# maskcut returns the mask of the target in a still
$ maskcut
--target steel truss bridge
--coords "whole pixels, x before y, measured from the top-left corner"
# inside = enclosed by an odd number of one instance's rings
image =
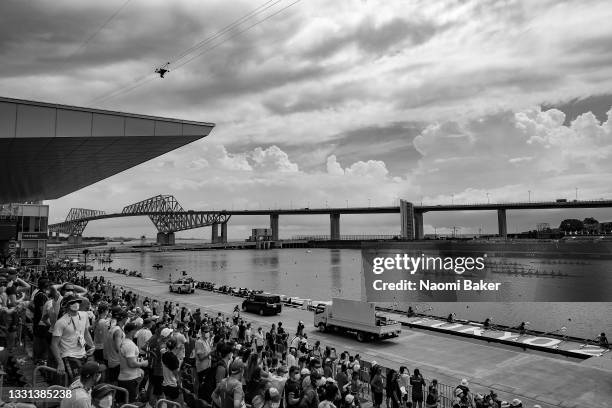
[[[112,218],[139,216],[148,216],[158,231],[157,241],[161,244],[174,244],[174,232],[203,227],[212,226],[212,243],[227,242],[227,224],[232,215],[269,215],[273,241],[278,241],[278,220],[280,215],[326,214],[330,216],[330,239],[340,239],[340,214],[375,214],[406,213],[405,204],[410,204],[409,216],[402,216],[402,229],[408,231],[408,235],[402,234],[402,238],[423,239],[423,214],[429,212],[454,211],[498,211],[499,236],[506,236],[506,210],[589,208],[612,208],[612,200],[565,201],[543,202],[488,203],[433,205],[414,205],[405,201],[399,206],[378,207],[310,208],[256,210],[211,210],[185,211],[173,195],[158,195],[124,207],[121,213],[106,214],[102,211],[78,208],[72,208],[63,222],[49,225],[49,232],[65,234],[71,237],[81,237],[89,221]],[[217,233],[220,224],[221,236]]]

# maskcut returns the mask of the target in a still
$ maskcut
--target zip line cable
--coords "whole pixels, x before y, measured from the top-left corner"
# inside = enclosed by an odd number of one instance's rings
[[[173,69],[173,71],[178,69],[184,66],[208,52],[218,47],[226,42],[251,29],[277,15],[301,1],[297,0],[292,3],[261,19],[217,43],[205,48],[200,52],[182,62]],[[190,48],[190,52],[186,52],[181,53],[182,57],[174,60],[179,61],[190,54],[195,50],[202,47],[206,43],[218,38],[224,30],[223,34],[227,32],[227,28],[235,26],[247,20],[277,4],[283,0],[270,0],[224,28],[218,33],[211,36]],[[134,81],[131,85],[127,85],[93,99],[90,103],[102,103],[108,100],[129,92],[157,78],[157,76],[152,76],[148,74]],[[266,7],[272,1],[274,3]]]
[[[122,11],[130,2],[132,0],[126,0],[120,8],[115,11],[112,15],[108,17],[104,23],[92,34],[84,41],[80,44],[78,48],[65,59],[68,60],[75,56],[81,49],[86,48],[89,43]]]
[[[168,61],[175,62],[183,58],[191,53],[197,49],[208,43],[212,40],[217,38],[226,32],[229,31],[243,22],[247,20],[277,4],[284,0],[268,0],[268,1],[259,6],[235,21],[227,25],[220,30],[214,34],[195,44],[191,47],[187,49]]]
[[[206,49],[183,62],[177,66],[173,70],[175,71],[180,68],[192,61],[198,58],[204,54],[216,48],[229,40],[234,38],[277,15],[296,4],[302,0],[297,0],[271,14],[247,27],[237,32],[233,36],[227,37],[222,41]]]

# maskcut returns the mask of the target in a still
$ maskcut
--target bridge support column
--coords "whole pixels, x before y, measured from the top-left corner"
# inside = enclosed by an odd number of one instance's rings
[[[400,207],[401,229],[401,239],[414,240],[415,238],[415,215],[414,208],[412,203],[404,200],[400,200]],[[422,213],[421,215],[421,230],[422,228]]]
[[[279,214],[270,214],[270,227],[272,231],[272,238],[270,238],[274,241],[278,241],[279,239]]]
[[[507,238],[507,224],[506,213],[506,209],[499,209],[497,210],[498,216],[498,226],[499,236],[503,238]]]
[[[78,245],[82,244],[83,241],[82,236],[78,235],[69,235],[68,238],[68,244],[73,245]]]
[[[423,216],[423,212],[414,212],[414,229],[415,239],[418,240],[423,240],[424,238]]]
[[[227,222],[221,224],[221,238],[220,236],[221,241],[219,242],[223,243],[227,243]]]
[[[340,240],[340,214],[338,213],[331,213],[330,216],[330,240]]]
[[[213,223],[211,227],[211,243],[218,243],[219,241],[218,229],[218,225],[217,223]]]
[[[158,232],[157,234],[156,241],[158,245],[175,245],[175,233],[173,232],[166,233],[162,232]]]

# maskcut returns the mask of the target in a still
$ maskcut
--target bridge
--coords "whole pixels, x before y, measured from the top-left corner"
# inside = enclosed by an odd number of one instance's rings
[[[328,214],[330,218],[330,240],[340,240],[340,214],[383,214],[400,213],[401,239],[424,239],[423,216],[426,212],[459,211],[497,211],[498,219],[498,233],[500,237],[507,237],[507,227],[506,214],[507,210],[590,208],[612,208],[612,200],[583,200],[543,202],[524,202],[429,205],[417,205],[401,199],[399,206],[377,207],[314,208],[251,210],[184,210],[173,195],[159,195],[127,206],[119,213],[106,213],[102,211],[78,208],[71,209],[64,222],[49,225],[49,232],[69,235],[69,242],[78,243],[88,222],[95,220],[137,216],[148,216],[158,230],[157,241],[160,245],[173,245],[175,241],[175,232],[197,228],[211,226],[211,243],[227,243],[227,224],[232,216],[249,215],[266,215],[270,217],[270,225],[273,241],[279,241],[279,215],[315,215]]]

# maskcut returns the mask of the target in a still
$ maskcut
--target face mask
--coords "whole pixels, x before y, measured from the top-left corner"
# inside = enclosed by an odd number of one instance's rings
[[[70,310],[73,311],[79,311],[80,307],[80,304],[78,303],[73,303],[69,305]]]
[[[99,406],[102,408],[111,408],[113,403],[113,401],[112,394],[110,394],[106,396],[101,400],[100,399]]]

